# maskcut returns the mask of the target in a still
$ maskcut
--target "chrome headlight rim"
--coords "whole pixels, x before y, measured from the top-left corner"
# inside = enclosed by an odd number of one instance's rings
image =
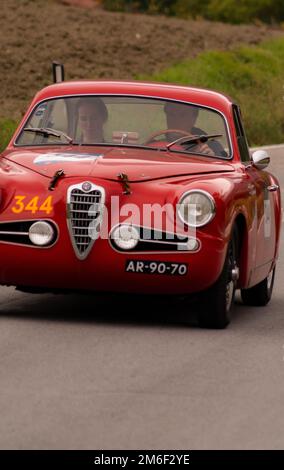
[[[121,223],[113,228],[111,231],[111,238],[112,242],[116,247],[117,248],[123,252],[130,251],[134,250],[138,244],[140,240],[140,235],[139,231],[135,225],[127,223]],[[122,235],[121,230],[125,230],[123,229],[129,230],[130,227],[134,234],[135,232],[135,238],[131,238],[134,242],[134,246],[123,246],[122,239],[122,237],[116,237],[115,235],[117,231],[120,235],[121,233]]]
[[[179,200],[178,199],[177,208],[177,212],[180,219],[185,225],[196,228],[200,228],[203,227],[212,221],[216,214],[216,205],[214,197],[207,191],[206,190],[198,189],[192,189],[183,193]],[[188,196],[193,193],[197,193],[206,196],[210,203],[211,207],[211,214],[205,222],[193,224],[189,223],[183,216],[178,208],[182,205],[182,201]]]
[[[55,243],[57,236],[55,228],[51,223],[45,220],[38,220],[31,224],[29,228],[28,235],[30,241],[34,247],[44,248],[52,246]],[[47,227],[50,231],[50,238],[46,241],[43,243],[36,243],[33,238],[33,234],[34,236],[36,234],[31,233],[31,230],[37,226],[43,226]]]

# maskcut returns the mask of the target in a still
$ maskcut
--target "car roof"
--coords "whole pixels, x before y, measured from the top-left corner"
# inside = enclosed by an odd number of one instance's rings
[[[224,113],[229,112],[233,102],[229,97],[221,93],[212,90],[164,83],[137,81],[128,81],[114,80],[110,81],[102,80],[82,80],[78,81],[65,81],[60,83],[49,85],[36,94],[33,105],[37,102],[48,99],[62,96],[83,95],[99,94],[100,95],[117,95],[140,96],[182,101],[193,103],[215,108]]]

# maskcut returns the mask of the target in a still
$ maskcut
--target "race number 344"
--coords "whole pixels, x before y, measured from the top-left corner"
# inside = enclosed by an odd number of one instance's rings
[[[52,196],[49,196],[45,199],[41,201],[39,196],[36,196],[31,199],[28,199],[27,196],[21,195],[17,195],[14,199],[14,204],[12,207],[12,213],[19,214],[25,211],[35,215],[38,212],[44,212],[48,215],[53,211],[52,200]]]

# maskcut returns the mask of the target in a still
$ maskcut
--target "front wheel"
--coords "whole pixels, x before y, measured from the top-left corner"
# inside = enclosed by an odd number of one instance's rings
[[[234,301],[236,286],[239,275],[239,269],[237,264],[238,256],[238,233],[237,229],[234,229],[232,238],[229,243],[226,257],[222,272],[219,278],[214,285],[204,292],[201,293],[199,305],[198,318],[199,326],[203,328],[210,328],[223,329],[230,323],[232,306]]]
[[[251,288],[247,289],[241,289],[241,296],[242,300],[245,305],[254,306],[263,306],[267,305],[271,298],[273,289],[275,273],[275,266],[274,268],[265,279],[256,285]]]

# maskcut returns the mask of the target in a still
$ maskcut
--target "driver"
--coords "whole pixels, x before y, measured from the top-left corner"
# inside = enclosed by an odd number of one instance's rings
[[[167,102],[164,107],[164,111],[165,111],[168,129],[179,130],[184,131],[191,135],[206,135],[207,133],[201,129],[195,126],[199,111],[199,107],[179,103]],[[223,155],[224,150],[221,144],[216,141],[209,141],[205,143],[189,144],[188,150],[191,148],[196,147],[196,152],[211,156],[218,155]],[[180,134],[175,132],[167,134],[167,139],[171,142],[180,137]]]
[[[100,143],[104,143],[103,125],[107,121],[108,117],[108,112],[106,107],[102,99],[98,97],[91,97],[87,98],[80,99],[78,107],[78,121],[81,132],[81,142],[85,144]]]

